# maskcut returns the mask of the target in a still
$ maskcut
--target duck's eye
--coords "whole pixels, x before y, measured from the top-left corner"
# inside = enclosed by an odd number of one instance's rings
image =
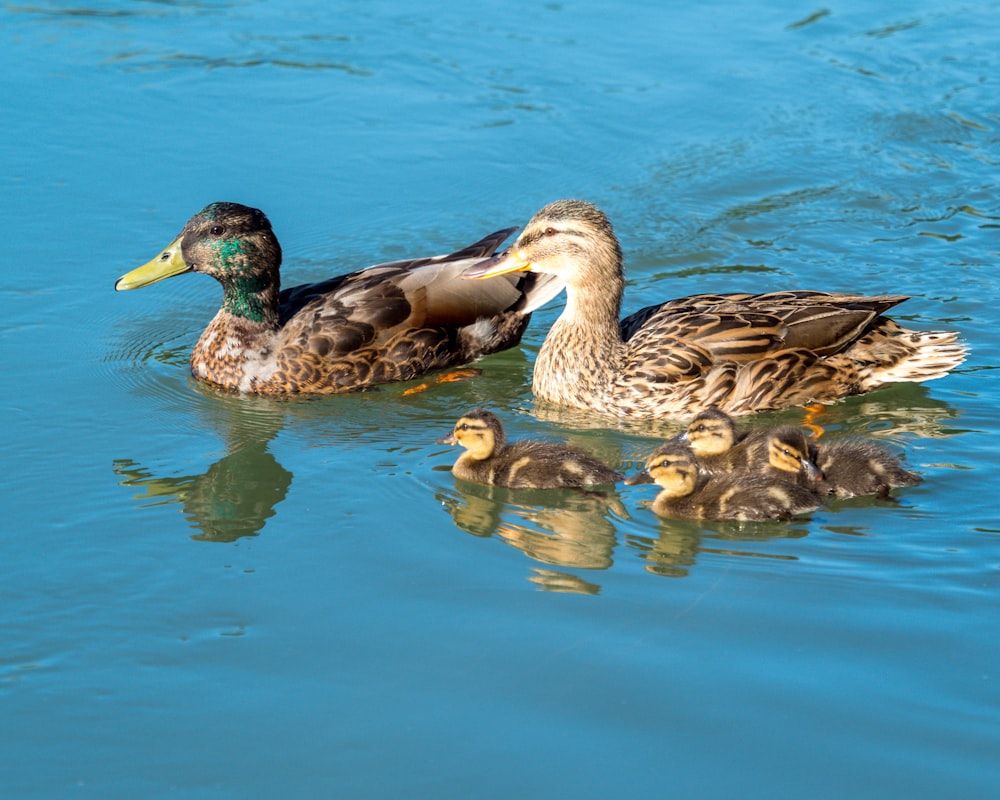
[[[551,226],[546,228],[543,232],[543,236],[550,237],[556,235],[557,230]]]
[[[466,423],[462,423],[456,426],[456,430],[461,431],[465,431],[469,429],[469,425]]]
[[[218,225],[213,225],[210,229],[210,234],[216,237],[221,236],[225,231],[224,226]]]
[[[692,429],[693,432],[703,432],[706,430],[706,426],[703,424],[699,424]]]

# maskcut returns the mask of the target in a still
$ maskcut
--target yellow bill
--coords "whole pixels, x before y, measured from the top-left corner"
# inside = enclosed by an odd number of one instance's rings
[[[167,278],[190,271],[191,267],[184,260],[181,250],[181,237],[178,237],[151,261],[123,275],[115,284],[115,291],[122,291],[143,287]]]
[[[468,279],[485,279],[509,273],[521,271],[529,271],[532,265],[530,261],[522,257],[521,253],[514,249],[510,249],[480,262],[462,272],[462,277]]]

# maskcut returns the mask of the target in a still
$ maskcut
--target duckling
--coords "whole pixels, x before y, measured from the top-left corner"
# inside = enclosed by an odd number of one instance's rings
[[[515,229],[500,230],[453,254],[380,264],[321,282],[280,290],[281,249],[267,217],[259,210],[235,203],[213,203],[191,217],[175,240],[153,260],[119,278],[115,288],[120,291],[142,287],[187,271],[204,272],[223,284],[223,305],[195,345],[190,361],[193,377],[227,390],[272,395],[343,392],[388,382],[410,380],[428,371],[463,364],[518,344],[533,311],[560,292],[560,281],[506,281],[488,289],[477,289],[460,277],[463,270],[490,255]]]
[[[644,469],[624,480],[627,485],[655,482],[661,489],[651,508],[658,516],[694,519],[751,521],[772,519],[787,520],[794,515],[811,512],[822,505],[816,494],[797,484],[776,480],[750,472],[734,473],[709,478],[699,474],[698,461],[691,449],[674,439],[665,443],[648,458]]]
[[[624,477],[585,452],[562,444],[527,440],[506,444],[505,435],[501,422],[495,414],[485,409],[475,409],[463,415],[456,423],[452,433],[438,440],[438,444],[460,444],[467,449],[453,465],[453,474],[467,481],[510,488],[574,488],[614,484]]]
[[[876,495],[884,499],[889,498],[889,489],[920,484],[923,480],[920,476],[905,470],[894,456],[874,443],[858,440],[842,440],[821,444],[808,441],[803,430],[792,426],[783,426],[767,433],[766,441],[766,465],[761,465],[761,452],[750,458],[750,469],[756,461],[758,468],[771,477],[789,479],[822,495],[831,495],[843,498],[865,495]]]
[[[795,483],[817,493],[824,477],[822,472],[813,459],[813,451],[803,429],[792,425],[784,425],[766,432],[761,446],[756,447],[748,460],[747,468],[772,479],[780,479]]]
[[[920,484],[924,478],[903,468],[896,457],[874,443],[857,440],[841,440],[813,446],[815,463],[824,477],[818,484],[819,491],[841,498],[847,498],[865,495],[875,495],[888,500],[890,489]]]
[[[786,291],[763,294],[732,293],[694,295],[647,307],[619,321],[624,284],[622,251],[607,216],[593,204],[578,200],[560,200],[543,207],[529,222],[512,247],[465,271],[466,278],[481,279],[522,271],[556,275],[566,284],[566,307],[547,335],[535,361],[532,385],[536,399],[619,417],[669,417],[713,405],[733,415],[831,401],[900,381],[923,381],[942,377],[965,359],[966,349],[953,331],[909,331],[883,314],[908,298],[900,295],[864,296],[814,291]]]
[[[739,432],[732,417],[716,407],[710,407],[693,417],[687,427],[677,438],[688,445],[696,457],[702,474],[713,476],[727,474],[737,469],[747,468],[750,463],[758,458],[758,452],[767,431]]]

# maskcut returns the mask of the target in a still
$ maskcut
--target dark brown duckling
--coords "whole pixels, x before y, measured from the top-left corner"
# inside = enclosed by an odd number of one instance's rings
[[[747,471],[709,478],[700,474],[697,459],[689,447],[678,441],[668,441],[650,456],[643,470],[625,480],[628,485],[655,482],[661,489],[651,508],[658,516],[692,519],[749,521],[774,519],[786,520],[794,515],[813,511],[821,505],[819,497],[804,487],[784,480],[777,480]]]
[[[818,484],[818,491],[841,498],[868,495],[875,495],[887,499],[891,488],[917,485],[923,481],[922,477],[903,468],[896,457],[878,445],[870,442],[857,440],[842,440],[813,446],[815,464],[823,472],[823,478]]]
[[[458,478],[477,483],[512,488],[575,488],[614,484],[624,477],[608,467],[586,452],[558,443],[527,440],[506,444],[505,434],[499,418],[493,413],[484,409],[475,409],[464,414],[457,422],[452,433],[438,440],[439,444],[460,444],[467,449],[453,465],[452,471]]]

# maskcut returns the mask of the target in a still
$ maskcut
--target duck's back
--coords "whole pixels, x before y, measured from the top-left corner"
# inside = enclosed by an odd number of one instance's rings
[[[388,382],[411,380],[429,371],[468,363],[483,356],[518,344],[533,311],[560,291],[562,285],[551,276],[524,273],[485,283],[462,280],[461,272],[494,252],[512,230],[500,231],[455,254],[382,264],[317,283],[298,286],[281,291],[279,298],[282,325],[269,349],[248,360],[240,389],[262,393],[337,392]]]
[[[733,415],[830,400],[871,390],[888,382],[938,378],[964,359],[964,349],[953,332],[910,332],[881,315],[908,298],[904,296],[865,296],[809,291],[789,291],[756,295],[741,293],[695,295],[644,308],[621,321],[620,330],[627,347],[625,363],[614,385],[621,413],[663,416],[714,405]]]

